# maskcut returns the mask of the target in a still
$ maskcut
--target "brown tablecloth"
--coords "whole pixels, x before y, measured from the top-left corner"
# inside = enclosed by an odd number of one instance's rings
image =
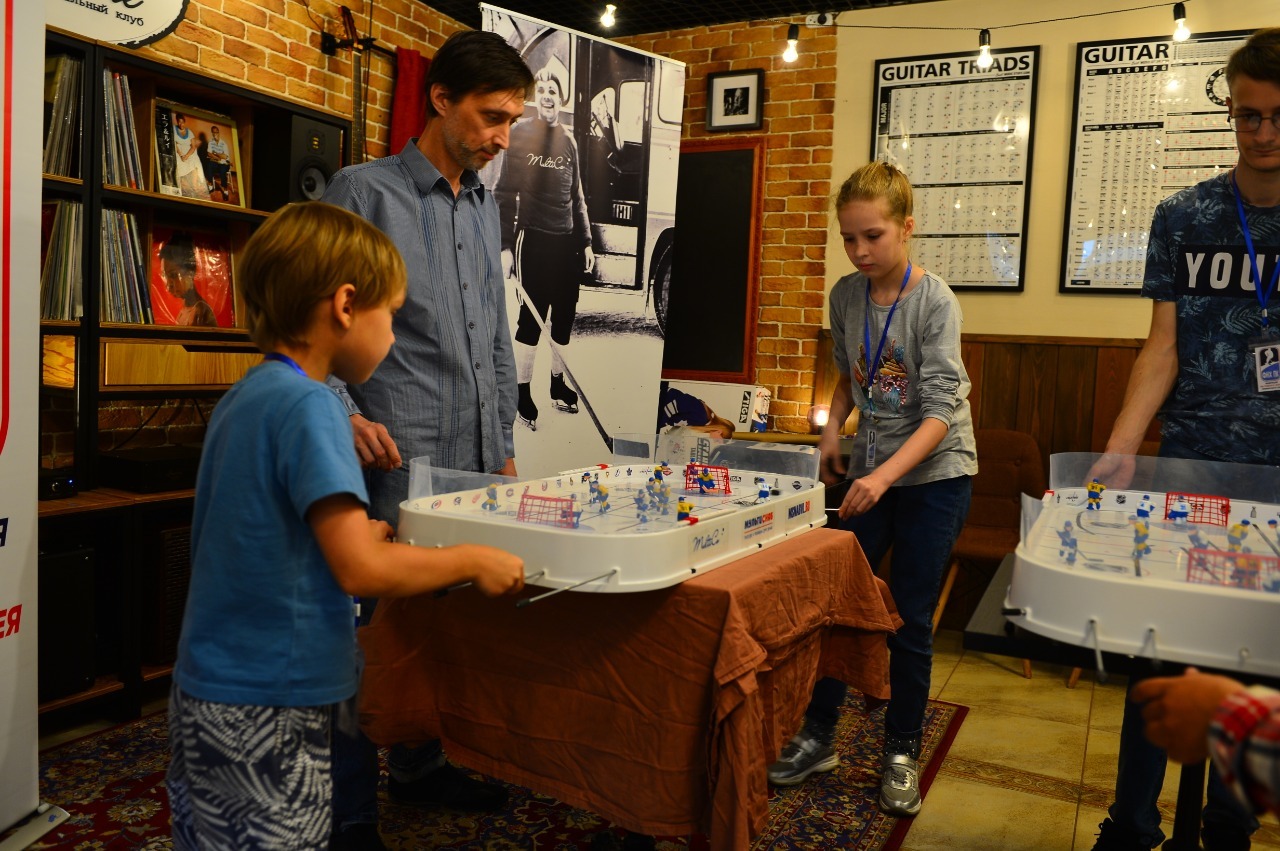
[[[597,813],[635,832],[662,835],[707,831],[714,849],[743,849],[767,821],[766,767],[799,724],[817,675],[834,675],[870,696],[887,697],[888,663],[885,635],[901,624],[884,583],[874,577],[851,533],[820,528],[665,590],[625,594],[564,593],[518,610],[510,598],[493,600],[467,589],[446,596],[382,601],[360,638],[367,659],[361,694],[361,724],[375,743],[418,742],[438,735],[456,762]]]

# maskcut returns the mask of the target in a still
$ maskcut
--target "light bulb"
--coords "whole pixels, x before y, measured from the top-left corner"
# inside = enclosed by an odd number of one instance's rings
[[[606,10],[602,15],[600,19],[601,24],[606,27],[612,27],[615,22],[614,12],[617,7],[613,4],[606,4]]]
[[[982,29],[980,33],[980,49],[979,56],[976,62],[977,67],[984,70],[993,66],[993,60],[990,50],[990,33],[988,29]]]
[[[787,38],[787,46],[782,55],[784,61],[790,63],[795,61],[798,57],[798,52],[797,48],[799,32],[799,27],[795,23],[789,26]]]
[[[1180,2],[1174,4],[1174,8],[1175,30],[1172,37],[1175,42],[1182,42],[1188,40],[1192,33],[1186,25],[1186,18],[1185,5]]]

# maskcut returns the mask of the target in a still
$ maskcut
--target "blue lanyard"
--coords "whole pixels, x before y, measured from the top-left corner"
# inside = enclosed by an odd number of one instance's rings
[[[908,282],[913,269],[912,264],[908,262],[899,290],[885,320],[884,326],[876,352],[874,360],[867,363],[868,383],[866,390],[866,396],[869,408],[874,410],[874,401],[872,395],[875,380],[880,368],[881,357],[891,321],[902,294]],[[864,353],[869,355],[871,348],[869,328],[870,298],[870,280],[865,291],[864,330]]]
[[[1275,262],[1270,280],[1264,291],[1256,253],[1249,226],[1247,222],[1244,206],[1236,178],[1235,170],[1233,168],[1231,176],[1238,214],[1242,228],[1255,283],[1255,289],[1261,309],[1261,319],[1263,328],[1270,326],[1267,310],[1267,304],[1280,276],[1280,261]]]
[[[304,377],[309,377],[297,362],[287,355],[276,352],[271,352],[264,355],[264,360],[271,360],[280,362],[285,364]]]

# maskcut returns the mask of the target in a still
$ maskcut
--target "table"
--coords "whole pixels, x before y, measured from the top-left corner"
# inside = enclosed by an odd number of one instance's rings
[[[1152,668],[1159,665],[1144,658],[1109,652],[1096,653],[1092,648],[1067,644],[1014,627],[1003,614],[1005,596],[1012,578],[1015,556],[1010,554],[1003,559],[964,632],[963,645],[965,649],[1095,670],[1101,666],[1108,673],[1151,675]],[[1207,763],[1181,766],[1172,835],[1161,847],[1170,851],[1197,851],[1199,847],[1199,830]],[[1201,667],[1199,669],[1273,687],[1280,687],[1276,680]],[[1166,661],[1161,676],[1177,676],[1187,666]]]
[[[822,527],[667,589],[631,594],[564,593],[518,610],[510,598],[493,600],[467,588],[437,599],[427,596],[382,602],[360,638],[367,659],[361,694],[361,725],[376,743],[413,742],[440,735],[450,756],[461,764],[594,812],[634,832],[667,836],[706,831],[713,849],[744,849],[767,821],[766,767],[799,725],[817,676],[836,676],[870,697],[888,696],[887,634],[901,624],[885,584],[873,576],[852,534]]]

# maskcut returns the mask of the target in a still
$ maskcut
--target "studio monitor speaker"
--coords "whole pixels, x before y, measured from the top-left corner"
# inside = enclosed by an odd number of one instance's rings
[[[320,199],[329,181],[342,164],[342,129],[335,125],[294,114],[277,118],[258,128],[255,140],[255,168],[257,193],[254,198],[254,206],[258,209],[272,211],[289,202]]]

